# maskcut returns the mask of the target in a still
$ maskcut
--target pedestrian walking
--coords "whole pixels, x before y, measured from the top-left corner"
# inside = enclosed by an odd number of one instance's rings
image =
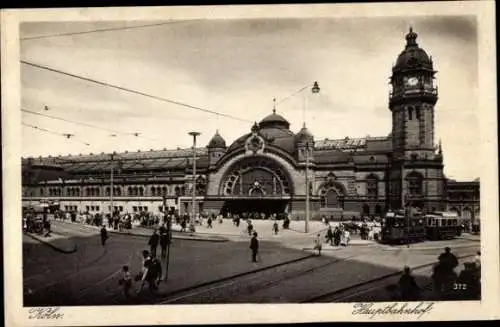
[[[342,233],[339,227],[337,226],[334,231],[333,233],[334,239],[334,244],[335,246],[339,246],[340,245],[341,237]]]
[[[209,228],[213,228],[212,223],[212,217],[208,217],[207,222],[207,227]]]
[[[250,247],[252,254],[252,262],[257,262],[257,256],[259,249],[259,242],[257,238],[258,235],[255,231],[253,234],[253,237],[251,238]]]
[[[103,225],[100,231],[101,243],[104,248],[106,241],[108,238],[108,234],[105,226]]]
[[[156,272],[154,271],[155,267],[153,265],[153,259],[150,255],[148,251],[144,250],[143,253],[143,260],[142,277],[140,274],[141,284],[140,288],[138,292],[139,294],[147,281],[148,285],[150,293],[153,293],[157,288],[155,281],[155,274]]]
[[[131,275],[129,271],[129,267],[125,264],[122,268],[122,277],[119,281],[119,285],[123,287],[124,294],[126,298],[130,298],[130,290],[132,286],[132,280]]]
[[[321,256],[322,244],[321,235],[318,233],[314,241],[314,250],[317,250],[318,252],[318,256]]]
[[[159,241],[159,236],[157,233],[156,229],[155,229],[149,240],[148,245],[150,246],[151,256],[154,257],[156,256],[156,252]]]
[[[247,230],[249,235],[252,235],[253,230],[253,226],[251,221],[249,219],[248,221],[248,225]]]
[[[279,230],[279,226],[277,221],[275,219],[273,226],[273,230],[276,236],[278,234]]]
[[[330,227],[329,227],[326,235],[327,243],[328,243],[333,246],[334,234],[332,229],[330,225]]]

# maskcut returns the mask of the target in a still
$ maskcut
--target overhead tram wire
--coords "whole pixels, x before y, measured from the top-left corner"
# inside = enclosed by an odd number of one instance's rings
[[[66,139],[70,139],[73,141],[74,141],[85,144],[85,145],[90,146],[90,144],[89,143],[67,136],[69,135],[73,136],[72,134],[68,134],[56,132],[43,128],[33,125],[22,122],[22,125],[37,130],[55,135],[62,136],[66,138]]]
[[[112,133],[110,136],[123,135],[129,135],[143,138],[155,141],[159,141],[161,140],[150,138],[139,134],[142,134],[137,132],[128,133],[102,127],[97,126],[82,122],[71,120],[65,118],[59,117],[37,112],[30,110],[21,108],[21,111],[27,113],[44,117],[62,121],[78,125],[84,126],[95,129],[106,131]]]
[[[192,22],[202,20],[200,19],[192,19],[194,20],[171,21],[159,23],[142,25],[130,26],[119,27],[113,28],[100,29],[85,31],[75,32],[63,33],[48,35],[41,35],[37,36],[27,37],[20,38],[21,41],[42,39],[59,37],[88,34],[103,32],[110,32],[115,31],[135,29],[142,28],[154,27],[173,24],[184,23]]]
[[[143,96],[153,99],[184,107],[206,113],[208,113],[226,117],[235,120],[248,123],[252,123],[252,121],[227,114],[218,112],[204,108],[191,105],[182,102],[161,97],[119,86],[89,78],[74,74],[66,72],[60,70],[37,64],[27,61],[21,60],[20,62],[27,65],[41,69],[68,76],[100,85],[103,86]]]

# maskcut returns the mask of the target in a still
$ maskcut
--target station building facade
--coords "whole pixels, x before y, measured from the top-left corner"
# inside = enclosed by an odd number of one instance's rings
[[[250,127],[249,131],[228,145],[218,130],[205,147],[196,148],[196,179],[192,177],[193,149],[136,151],[122,153],[30,158],[22,158],[24,205],[39,201],[49,201],[59,204],[61,209],[105,213],[111,211],[111,196],[114,209],[124,212],[157,212],[165,210],[176,210],[180,213],[191,212],[193,186],[196,192],[196,211],[210,213],[258,212],[268,214],[284,212],[301,219],[305,215],[306,191],[309,195],[311,216],[318,219],[322,216],[379,216],[388,210],[409,206],[416,207],[428,212],[455,209],[461,214],[467,208],[472,218],[479,217],[479,181],[459,184],[447,180],[443,172],[443,152],[440,144],[436,146],[434,138],[434,115],[438,96],[432,59],[416,42],[417,34],[411,30],[406,36],[406,44],[392,69],[391,83],[388,105],[392,118],[392,129],[387,136],[378,137],[331,139],[316,140],[305,125],[295,133],[291,128],[289,122],[275,111]],[[462,194],[459,199],[452,194]],[[469,206],[462,205],[469,200]]]

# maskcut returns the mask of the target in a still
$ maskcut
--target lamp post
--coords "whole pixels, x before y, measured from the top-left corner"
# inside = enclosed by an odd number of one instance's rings
[[[306,166],[305,171],[306,191],[306,207],[305,214],[306,212],[305,219],[305,233],[309,233],[309,214],[310,216],[309,209],[309,180],[308,176],[309,158],[309,140],[306,144]]]
[[[193,131],[188,133],[193,137],[193,165],[192,170],[193,168],[192,183],[192,214],[190,224],[190,228],[191,232],[195,232],[195,225],[196,203],[196,137],[200,135],[201,133]]]
[[[114,156],[116,155],[116,151],[111,154],[111,167],[110,186],[110,208],[111,220],[113,217],[113,212],[114,214],[113,206],[114,208],[113,199],[113,195],[114,179],[113,181],[114,175]]]
[[[305,227],[305,233],[309,233],[309,227],[310,205],[310,198],[309,173],[309,156],[310,144],[308,139],[306,146],[306,151],[305,155],[306,163],[305,172],[306,190],[306,194]],[[315,81],[310,91],[314,94],[319,93],[320,89],[317,81]],[[304,125],[305,127],[305,118],[306,98],[304,94],[303,113]]]

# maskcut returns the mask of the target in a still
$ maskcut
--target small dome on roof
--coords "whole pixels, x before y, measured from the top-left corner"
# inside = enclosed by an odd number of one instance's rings
[[[426,68],[432,70],[433,66],[432,60],[424,50],[418,46],[416,40],[418,36],[417,33],[413,32],[413,30],[410,26],[410,30],[406,37],[407,43],[405,48],[400,54],[397,59],[395,66],[393,67],[393,71],[398,71],[410,69],[421,68]]]
[[[304,124],[300,131],[296,134],[296,138],[297,142],[312,141],[314,137],[313,136]]]
[[[223,137],[220,135],[218,129],[215,134],[209,142],[207,146],[209,148],[224,148],[226,147],[226,143]]]

